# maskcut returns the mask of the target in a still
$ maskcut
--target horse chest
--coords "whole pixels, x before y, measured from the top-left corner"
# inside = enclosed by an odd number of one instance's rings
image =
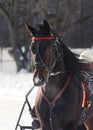
[[[72,95],[71,92],[72,94],[72,90],[70,91],[69,91],[71,88],[71,86],[67,88],[65,92],[64,90],[64,93],[58,98],[59,99],[55,101],[57,102],[53,102],[53,100],[47,101],[41,91],[41,88],[39,92],[38,90],[38,94],[36,100],[37,98],[36,105],[36,109],[38,118],[40,121],[42,126],[43,123],[44,125],[45,126],[49,126],[50,128],[51,124],[51,120],[52,120],[54,127],[60,129],[60,128],[64,128],[69,122],[73,122],[75,120],[76,116],[76,111],[74,115],[73,116],[74,104],[78,104],[78,99],[75,99],[74,97],[76,93],[74,90]],[[72,100],[73,98],[73,102],[72,104]],[[78,109],[78,105],[77,108],[75,109]],[[78,92],[77,89],[76,91]]]
[[[56,128],[59,124],[62,125],[62,121],[64,125],[66,122],[66,118],[68,118],[66,117],[71,118],[71,114],[68,109],[68,105],[69,105],[66,100],[63,99],[65,98],[60,97],[60,98],[56,103],[52,103],[48,104],[44,99],[43,97],[38,100],[38,104],[36,108],[37,108],[37,110],[39,117],[41,121],[42,122],[44,122],[41,124],[46,124],[47,126],[47,123],[50,124],[52,119],[53,120],[54,120]]]

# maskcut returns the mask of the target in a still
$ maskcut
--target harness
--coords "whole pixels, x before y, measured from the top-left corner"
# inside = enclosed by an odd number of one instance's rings
[[[66,82],[62,88],[59,92],[54,98],[52,101],[49,100],[44,91],[42,87],[41,86],[41,90],[43,97],[48,104],[50,109],[49,112],[49,119],[51,130],[53,130],[53,117],[52,119],[53,114],[53,110],[55,106],[57,101],[58,101],[60,97],[64,92],[68,86],[69,82],[70,82],[71,76],[69,75]],[[37,54],[39,57],[40,62],[35,62],[34,66],[35,65],[36,66],[40,66],[45,68],[47,72],[47,81],[50,76],[54,76],[60,74],[60,73],[64,73],[67,71],[60,71],[54,72],[52,71],[54,66],[55,66],[57,60],[55,60],[55,56],[54,53],[51,57],[51,59],[48,67],[47,65],[46,65],[40,55],[39,51],[38,47],[39,49],[39,44],[38,42],[37,50]],[[52,49],[56,49],[55,50],[58,54],[58,59],[59,61],[62,60],[63,56],[63,50],[61,54],[61,56],[58,51],[57,44],[61,45],[59,44],[61,44],[55,36],[56,35],[54,32],[54,38],[53,36],[47,37],[32,37],[32,40],[37,41],[43,41],[43,40],[47,41],[45,40],[49,41],[53,41]],[[81,119],[80,117],[79,125],[82,124],[86,117],[87,107],[85,107],[85,108],[82,112]],[[83,83],[83,88],[86,89],[86,85],[85,87]],[[86,102],[85,102],[84,103],[84,107],[86,104]],[[85,100],[86,101],[86,98]]]
[[[32,37],[32,41],[33,40],[37,41],[35,40],[39,41],[46,40],[44,41],[49,40],[54,40],[54,37],[50,36],[48,37]]]
[[[41,88],[41,92],[42,90],[43,97],[48,104],[50,109],[49,115],[49,119],[51,130],[53,130],[53,120],[52,116],[53,112],[53,108],[55,107],[56,103],[64,92],[68,86],[69,82],[70,82],[71,76],[69,75],[64,85],[57,95],[56,95],[52,101],[50,101],[43,90],[42,86]]]

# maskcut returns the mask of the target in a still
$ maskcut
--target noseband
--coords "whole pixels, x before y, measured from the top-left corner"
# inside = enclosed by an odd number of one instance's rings
[[[55,52],[51,55],[51,59],[49,65],[47,66],[40,55],[39,48],[39,43],[37,44],[36,51],[37,56],[38,55],[40,62],[35,62],[34,66],[39,66],[46,69],[47,73],[47,75],[48,77],[56,75],[62,73],[64,73],[64,71],[59,71],[54,73],[52,72],[54,65],[55,67],[56,62],[62,60],[63,58],[63,49],[62,52],[59,52],[57,43],[58,44],[62,44],[58,41],[58,39],[52,36],[48,36],[50,37],[32,37],[32,41],[39,41],[37,42],[42,41],[52,41],[53,42],[52,45],[52,51]],[[58,54],[57,55],[57,59],[56,56],[54,53]]]

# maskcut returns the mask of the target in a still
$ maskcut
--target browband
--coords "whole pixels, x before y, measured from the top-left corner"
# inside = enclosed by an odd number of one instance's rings
[[[32,37],[32,40],[37,40],[35,41],[39,40],[41,41],[44,40],[54,40],[54,37],[50,36],[51,37]]]

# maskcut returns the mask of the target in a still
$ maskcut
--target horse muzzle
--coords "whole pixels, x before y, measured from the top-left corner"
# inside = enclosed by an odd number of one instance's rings
[[[40,86],[44,84],[45,82],[45,80],[43,76],[41,76],[37,75],[37,76],[33,78],[34,85],[36,86]]]
[[[34,70],[34,72],[33,81],[35,86],[41,86],[45,84],[46,82],[46,70],[43,68],[39,66],[36,66]]]

